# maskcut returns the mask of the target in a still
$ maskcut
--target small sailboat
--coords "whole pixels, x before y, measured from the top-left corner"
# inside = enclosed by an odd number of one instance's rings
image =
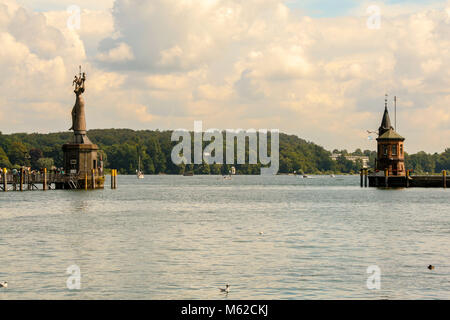
[[[144,175],[142,171],[141,170],[141,159],[139,155],[138,169],[136,170],[137,178],[140,179],[144,179]]]
[[[236,169],[233,165],[229,171],[229,174],[228,175],[224,175],[223,178],[226,180],[230,180],[232,179],[232,175],[236,175]]]

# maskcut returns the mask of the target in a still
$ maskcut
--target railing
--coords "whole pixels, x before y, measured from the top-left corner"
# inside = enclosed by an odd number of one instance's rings
[[[6,175],[6,180],[8,184],[20,184],[21,182],[24,184],[37,184],[44,183],[44,173],[24,173],[22,177],[20,173],[16,174],[8,173]],[[73,175],[73,176],[57,173],[47,173],[47,182],[50,183],[68,182],[72,178],[78,178],[78,175]],[[4,182],[5,175],[1,173],[0,178],[0,182]]]
[[[93,174],[71,174],[53,173],[51,172],[46,174],[37,172],[37,173],[24,171],[22,175],[19,170],[19,172],[14,174],[9,172],[5,174],[3,173],[0,174],[0,184],[2,187],[5,183],[5,178],[7,184],[20,185],[26,185],[41,184],[48,183],[46,184],[61,183],[69,183],[70,181],[74,181],[83,180],[92,181],[93,178],[97,180],[102,177],[104,177],[97,172]]]

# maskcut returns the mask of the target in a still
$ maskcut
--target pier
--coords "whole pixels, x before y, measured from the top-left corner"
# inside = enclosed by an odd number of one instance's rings
[[[104,175],[96,170],[94,170],[89,174],[79,175],[81,174],[68,174],[48,172],[45,169],[41,172],[29,172],[23,169],[19,170],[16,175],[4,169],[2,174],[0,176],[0,191],[6,192],[9,191],[56,190],[84,190],[103,189],[105,177]],[[112,175],[112,180],[115,184],[111,186],[112,190],[117,188],[117,177]]]
[[[447,179],[447,171],[444,170],[441,175],[412,175],[408,169],[405,176],[401,176],[389,175],[388,172],[377,172],[369,173],[367,169],[362,169],[360,173],[361,181],[361,187],[397,188],[450,188],[450,179]],[[367,179],[369,183],[367,185]]]

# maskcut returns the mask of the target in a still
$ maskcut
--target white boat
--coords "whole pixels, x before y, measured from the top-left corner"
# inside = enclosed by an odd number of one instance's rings
[[[138,179],[144,179],[144,175],[142,171],[141,170],[141,160],[139,155],[138,169],[136,170],[136,174]]]
[[[236,175],[236,169],[233,165],[229,171],[229,175],[225,175],[222,177],[226,180],[230,180],[232,179],[232,175]]]

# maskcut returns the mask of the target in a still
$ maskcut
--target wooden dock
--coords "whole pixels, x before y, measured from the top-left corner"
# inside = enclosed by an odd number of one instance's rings
[[[410,171],[408,170],[405,176],[389,176],[386,171],[383,175],[383,173],[374,173],[368,174],[366,170],[366,172],[361,172],[361,187],[363,187],[363,180],[367,181],[368,178],[369,181],[368,187],[395,188],[445,188],[450,187],[450,182],[447,178],[447,172],[443,170],[442,175],[410,175]],[[366,182],[364,187],[367,187],[367,182]]]
[[[68,190],[74,190],[103,189],[104,187],[105,176],[97,171],[99,170],[93,170],[91,174],[66,174],[42,171],[44,172],[29,172],[23,169],[14,174],[4,170],[0,177],[0,191],[7,192],[7,191],[46,190],[59,190],[63,189]],[[115,189],[117,185],[115,176],[113,179],[115,184],[113,188]]]

